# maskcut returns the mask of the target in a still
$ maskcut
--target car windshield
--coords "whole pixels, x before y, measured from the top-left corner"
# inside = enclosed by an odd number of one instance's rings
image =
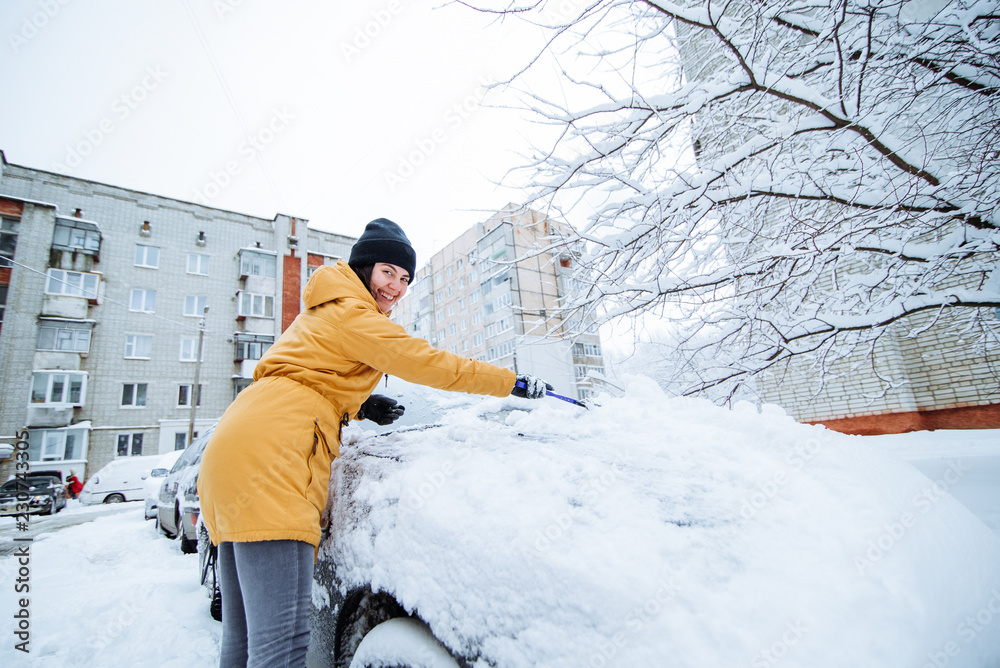
[[[0,487],[0,491],[7,492],[15,492],[21,489],[25,489],[24,485],[26,484],[28,489],[40,487],[47,487],[56,484],[56,479],[48,476],[28,476],[24,483],[16,479],[9,480]]]

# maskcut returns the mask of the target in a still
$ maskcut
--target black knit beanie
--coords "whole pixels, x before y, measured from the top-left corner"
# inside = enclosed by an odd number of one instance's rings
[[[416,266],[416,254],[409,240],[401,228],[395,223],[385,218],[379,218],[368,223],[364,231],[352,248],[348,264],[355,267],[380,262],[396,265],[406,270],[413,280]]]

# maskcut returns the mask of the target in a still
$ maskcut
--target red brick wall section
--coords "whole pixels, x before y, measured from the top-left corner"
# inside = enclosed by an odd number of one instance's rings
[[[854,417],[810,422],[810,424],[821,424],[832,430],[852,435],[875,435],[901,433],[924,430],[949,429],[1000,429],[1000,404],[989,405],[958,407],[924,411],[917,411]]]
[[[0,198],[0,214],[20,217],[23,212],[23,203]]]
[[[307,255],[307,267],[318,267],[324,265],[324,260],[323,256],[315,254],[309,253]]]
[[[281,329],[282,333],[288,327],[300,311],[301,286],[301,270],[300,259],[294,256],[283,256],[282,299],[282,320]]]

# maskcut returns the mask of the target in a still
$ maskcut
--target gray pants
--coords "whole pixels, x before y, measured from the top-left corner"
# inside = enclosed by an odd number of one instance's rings
[[[218,546],[219,579],[222,596],[222,619],[223,631],[220,668],[300,668],[304,666],[309,640],[309,620],[314,560],[314,548],[309,543],[287,540],[242,543],[224,542]]]

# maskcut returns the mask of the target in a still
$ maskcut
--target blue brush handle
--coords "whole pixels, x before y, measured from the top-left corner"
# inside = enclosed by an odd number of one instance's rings
[[[590,408],[585,404],[575,399],[554,393],[555,392],[546,389],[546,395],[565,401],[584,408]],[[522,381],[516,381],[515,386],[526,389],[526,384]]]

